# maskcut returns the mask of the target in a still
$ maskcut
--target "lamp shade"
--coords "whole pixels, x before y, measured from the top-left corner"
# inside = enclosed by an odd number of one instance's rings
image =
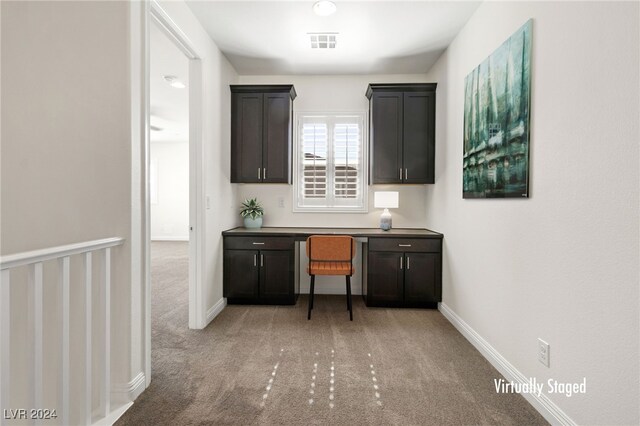
[[[395,191],[378,191],[374,193],[374,208],[399,208],[399,193]]]

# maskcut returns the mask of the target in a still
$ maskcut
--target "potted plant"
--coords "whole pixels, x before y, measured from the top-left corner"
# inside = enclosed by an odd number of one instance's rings
[[[245,228],[261,228],[263,220],[264,210],[260,203],[257,200],[257,198],[253,198],[251,199],[246,199],[242,204],[240,214],[244,219],[244,224]]]

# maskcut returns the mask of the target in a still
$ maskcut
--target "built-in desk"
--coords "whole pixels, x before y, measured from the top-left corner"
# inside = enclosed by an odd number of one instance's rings
[[[265,227],[258,229],[235,228],[223,232],[224,262],[224,294],[228,303],[271,304],[295,304],[299,291],[299,282],[295,279],[298,262],[296,244],[312,235],[350,235],[362,243],[362,293],[367,306],[423,307],[436,308],[441,299],[442,277],[442,234],[426,229],[395,228],[385,232],[377,228],[310,228]]]

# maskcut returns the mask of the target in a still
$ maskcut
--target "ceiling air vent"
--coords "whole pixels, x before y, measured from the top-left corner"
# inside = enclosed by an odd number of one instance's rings
[[[339,33],[308,33],[310,37],[311,48],[316,49],[332,49],[336,47],[336,38]]]

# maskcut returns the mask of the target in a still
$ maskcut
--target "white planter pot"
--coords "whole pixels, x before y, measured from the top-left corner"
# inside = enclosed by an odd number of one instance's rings
[[[258,217],[255,219],[250,218],[252,217],[245,217],[244,220],[244,227],[247,228],[252,228],[254,229],[261,228],[263,220],[263,218],[262,217]]]

